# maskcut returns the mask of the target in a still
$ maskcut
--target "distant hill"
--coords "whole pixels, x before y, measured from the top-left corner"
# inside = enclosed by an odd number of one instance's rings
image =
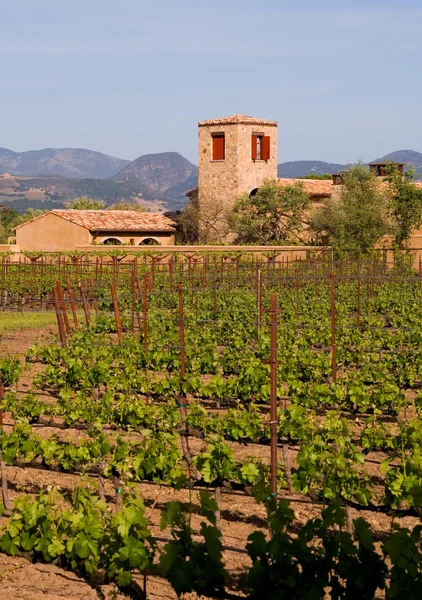
[[[279,178],[295,178],[314,174],[318,175],[327,174],[333,174],[345,169],[345,165],[336,163],[329,163],[322,161],[304,160],[306,161],[292,161],[278,164],[277,169],[277,174]]]
[[[47,209],[61,207],[74,198],[84,195],[104,200],[108,206],[124,199],[143,203],[152,210],[175,211],[183,209],[187,202],[186,192],[198,186],[198,168],[176,151],[142,155],[132,162],[84,149],[45,149],[18,153],[0,147],[0,201],[22,212],[30,207]],[[278,165],[278,177],[292,178],[338,172],[345,169],[347,165],[314,160],[284,162]],[[389,159],[414,164],[417,176],[422,178],[422,153],[411,150],[400,150],[388,154],[378,160]]]
[[[161,194],[165,193],[168,189],[181,184],[193,176],[197,176],[197,166],[193,164],[177,152],[166,152],[162,153],[143,155],[127,165],[118,173],[111,178],[114,181],[135,180],[140,181],[154,191]]]
[[[70,148],[55,149],[51,148],[21,152],[16,152],[0,147],[0,173],[10,173],[25,176],[39,176],[43,175],[60,176],[71,178],[84,178],[105,179],[110,178],[127,165],[129,161],[86,149]]]
[[[329,163],[322,161],[292,161],[279,164],[277,168],[278,177],[283,178],[295,178],[308,175],[316,174],[321,175],[326,173],[331,174],[347,169],[347,165],[334,163]],[[411,150],[399,150],[388,154],[380,158],[375,159],[370,162],[378,162],[390,160],[407,164],[412,164],[415,168],[415,175],[417,179],[422,178],[422,153]]]
[[[167,197],[171,198],[172,208],[176,210],[179,210],[185,206],[188,200],[186,196],[186,192],[198,187],[198,174],[196,173],[185,180],[167,189],[166,192]]]
[[[103,199],[108,206],[122,200],[129,200],[141,203],[152,210],[167,210],[171,205],[171,200],[155,192],[141,182],[134,180],[118,182],[96,179],[72,179],[55,176],[25,177],[9,174],[0,174],[0,203],[5,203],[19,212],[24,212],[29,208],[63,208],[66,202],[85,195],[95,199]]]

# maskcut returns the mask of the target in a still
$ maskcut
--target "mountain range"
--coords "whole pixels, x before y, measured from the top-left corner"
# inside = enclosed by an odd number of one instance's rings
[[[304,161],[295,161],[282,163],[278,165],[277,172],[279,178],[296,178],[314,174],[317,175],[336,173],[346,169],[349,165],[336,163],[330,163],[322,161],[313,161],[308,160]],[[422,153],[411,150],[400,150],[388,154],[382,157],[375,159],[370,162],[377,162],[389,160],[413,165],[415,169],[415,176],[422,179]]]
[[[176,152],[168,152],[143,155],[132,161],[122,159],[85,149],[66,148],[37,150],[21,152],[0,148],[0,202],[23,212],[29,207],[46,209],[63,207],[65,203],[82,195],[104,200],[108,206],[122,200],[130,200],[141,203],[153,210],[181,210],[187,203],[186,192],[197,186],[197,166]],[[314,174],[319,175],[338,172],[348,168],[345,164],[306,160],[286,162],[278,165],[278,177],[296,178]],[[422,172],[422,153],[411,150],[403,150],[390,153],[376,160],[389,159],[412,164],[418,177]]]
[[[59,149],[51,148],[21,152],[16,152],[0,147],[0,172],[8,172],[15,175],[30,176],[62,176],[68,178],[91,178],[106,179],[116,174],[131,162],[86,149],[72,148],[65,148]]]

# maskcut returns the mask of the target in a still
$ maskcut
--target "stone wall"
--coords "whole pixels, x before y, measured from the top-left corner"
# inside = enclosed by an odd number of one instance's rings
[[[259,187],[265,179],[275,179],[277,175],[277,124],[272,125],[250,124],[214,124],[212,125],[200,125],[198,129],[198,173],[200,228],[202,239],[205,243],[215,241],[230,241],[229,231],[227,223],[227,214],[232,208],[237,197],[244,192],[250,193],[253,189]],[[262,134],[270,137],[271,143],[269,161],[252,160],[252,134]],[[212,155],[212,134],[225,133],[225,159],[221,161],[214,161]]]

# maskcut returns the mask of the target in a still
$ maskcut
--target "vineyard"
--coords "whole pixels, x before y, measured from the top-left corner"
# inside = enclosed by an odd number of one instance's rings
[[[11,556],[24,556],[35,562],[52,563],[77,574],[93,586],[112,585],[114,597],[148,598],[177,597],[300,599],[347,598],[419,599],[422,595],[422,424],[422,276],[404,256],[391,266],[383,256],[369,261],[335,261],[323,253],[300,260],[280,260],[270,251],[256,259],[238,252],[172,257],[156,254],[125,260],[116,253],[111,261],[66,257],[53,261],[38,256],[21,264],[3,260],[0,282],[1,312],[55,312],[58,332],[30,346],[21,360],[5,347],[0,358],[2,516],[0,551]]]

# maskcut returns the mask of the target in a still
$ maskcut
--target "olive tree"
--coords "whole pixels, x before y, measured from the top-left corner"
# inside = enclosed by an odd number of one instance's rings
[[[228,218],[229,225],[236,236],[236,243],[265,245],[270,244],[293,244],[302,243],[306,237],[306,214],[310,204],[309,197],[301,182],[283,187],[278,186],[276,180],[267,180],[258,190],[256,194],[251,196],[246,193],[242,194],[236,201],[233,209]]]
[[[382,236],[396,234],[396,223],[391,213],[392,199],[392,191],[389,185],[380,185],[379,178],[364,165],[360,164],[351,167],[345,172],[343,183],[322,206],[316,209],[310,221],[310,227],[320,239],[328,241],[336,251],[347,252],[357,256],[369,254],[374,246]]]

